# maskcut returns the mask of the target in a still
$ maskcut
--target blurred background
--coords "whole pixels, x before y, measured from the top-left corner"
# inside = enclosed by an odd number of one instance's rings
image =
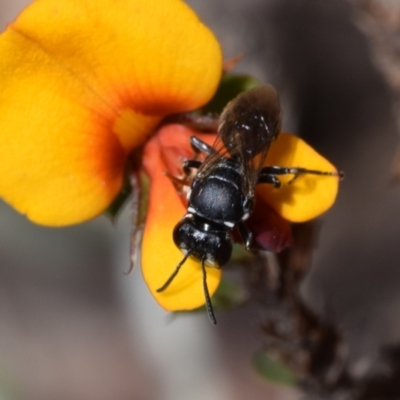
[[[298,399],[301,395],[294,390],[268,384],[256,375],[251,366],[252,355],[263,345],[258,305],[250,304],[230,312],[218,312],[218,328],[212,327],[205,314],[186,315],[172,319],[155,302],[146,290],[138,267],[128,277],[124,273],[129,267],[130,213],[127,209],[114,226],[104,217],[77,227],[50,229],[33,225],[2,202],[0,210],[0,399],[65,400],[177,400]],[[336,205],[323,219],[318,248],[314,254],[312,270],[303,287],[304,296],[315,311],[339,322],[349,346],[350,358],[356,369],[361,369],[373,361],[382,344],[397,343],[400,336],[400,217],[400,187],[390,184],[392,166],[398,144],[398,132],[392,111],[394,98],[372,61],[368,40],[355,25],[354,11],[349,3],[343,1],[291,0],[190,0],[190,4],[221,41],[226,59],[245,52],[245,57],[235,71],[250,73],[262,81],[271,83],[280,91],[284,115],[284,130],[298,133],[346,173]],[[29,1],[0,0],[0,24],[3,29]]]

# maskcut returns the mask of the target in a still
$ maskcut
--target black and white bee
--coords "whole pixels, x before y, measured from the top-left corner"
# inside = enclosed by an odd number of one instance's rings
[[[289,168],[277,166],[263,166],[271,144],[277,137],[281,129],[282,115],[278,93],[271,85],[264,85],[242,93],[228,104],[221,114],[217,137],[212,147],[193,135],[189,141],[196,154],[203,152],[207,155],[203,162],[193,158],[184,162],[183,169],[188,175],[193,168],[197,170],[189,190],[187,212],[174,228],[173,240],[184,256],[168,279],[156,292],[162,292],[167,289],[187,259],[191,257],[199,261],[202,269],[204,294],[208,314],[212,323],[216,325],[216,321],[207,285],[206,266],[220,268],[230,260],[232,251],[232,231],[236,227],[242,238],[244,247],[248,250],[252,247],[253,235],[246,225],[246,221],[252,213],[255,201],[255,189],[258,184],[271,184],[278,189],[281,184],[278,176],[291,174],[295,177],[302,174],[332,175],[337,177],[337,173],[312,170],[301,168]]]

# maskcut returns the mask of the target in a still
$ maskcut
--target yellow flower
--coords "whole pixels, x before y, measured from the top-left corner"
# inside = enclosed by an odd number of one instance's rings
[[[218,42],[189,7],[179,0],[37,0],[24,10],[0,37],[0,158],[3,171],[0,183],[0,195],[14,207],[33,221],[44,225],[59,226],[78,223],[99,215],[107,208],[121,189],[127,156],[135,148],[143,144],[166,115],[195,109],[208,101],[215,91],[221,75],[221,52]]]

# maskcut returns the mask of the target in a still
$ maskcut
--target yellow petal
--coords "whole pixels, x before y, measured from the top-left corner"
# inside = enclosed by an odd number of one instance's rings
[[[64,225],[80,222],[100,214],[113,200],[121,187],[126,156],[134,148],[143,143],[154,128],[165,115],[195,108],[206,102],[215,91],[221,72],[221,57],[219,45],[211,33],[181,0],[89,0],[37,0],[24,11],[0,37],[0,156],[2,168],[0,183],[0,196],[34,221],[48,225]]]
[[[172,234],[174,227],[183,216],[186,211],[170,179],[163,173],[167,168],[163,161],[163,151],[166,145],[170,149],[174,147],[184,152],[191,152],[189,144],[189,137],[195,133],[187,128],[176,125],[170,125],[162,129],[145,147],[144,160],[144,168],[150,179],[149,206],[143,238],[141,266],[144,278],[153,296],[162,307],[167,310],[190,310],[201,306],[205,304],[202,280],[202,274],[200,264],[190,259],[185,262],[180,271],[167,289],[160,294],[155,291],[161,287],[172,273],[179,262],[183,258],[183,254],[175,245],[172,238]],[[221,270],[214,268],[207,267],[207,284],[211,296],[219,285],[221,277]],[[184,143],[184,148],[180,147]]]
[[[323,176],[308,174],[298,176],[291,184],[290,182],[294,175],[279,175],[278,177],[282,184],[281,188],[275,188],[271,185],[267,184],[258,186],[257,193],[261,197],[284,218],[293,222],[303,222],[316,217],[330,208],[335,201],[338,189],[339,179],[337,176]],[[310,146],[297,136],[287,133],[281,133],[276,141],[271,145],[265,165],[287,167],[300,167],[315,170],[330,172],[337,172],[336,168],[327,160],[319,154]]]

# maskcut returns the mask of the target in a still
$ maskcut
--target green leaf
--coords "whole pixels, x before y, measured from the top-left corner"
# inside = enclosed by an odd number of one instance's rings
[[[246,250],[241,243],[233,243],[233,249],[231,259],[231,261],[236,262],[242,262],[247,261],[249,262],[255,258],[255,254],[251,252]]]
[[[228,310],[243,305],[247,300],[244,290],[237,284],[222,278],[220,285],[215,293],[212,298],[212,303],[215,309],[220,310]]]
[[[260,85],[260,81],[252,77],[247,75],[231,74],[225,74],[222,78],[218,89],[216,93],[209,103],[203,107],[201,111],[206,114],[208,113],[213,114],[220,114],[229,101],[230,101],[242,92],[243,92]]]
[[[294,386],[298,383],[298,378],[296,374],[286,365],[276,357],[274,355],[263,352],[259,352],[255,357],[253,361],[253,365],[257,372],[265,379],[272,383],[284,385],[289,386]]]

